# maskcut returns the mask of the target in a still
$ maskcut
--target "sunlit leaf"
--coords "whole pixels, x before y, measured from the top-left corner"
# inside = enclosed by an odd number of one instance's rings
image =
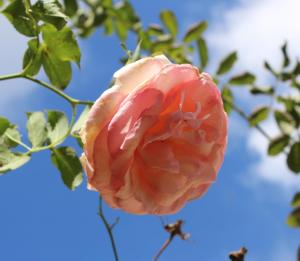
[[[157,52],[161,52],[165,51],[169,49],[172,43],[172,37],[169,35],[163,35],[159,37],[158,38],[152,45],[151,50],[153,53]]]
[[[224,74],[232,69],[232,68],[236,62],[238,57],[237,56],[237,52],[232,52],[221,61],[219,66],[217,70],[217,74],[220,75]]]
[[[55,143],[59,141],[62,137],[68,133],[68,120],[66,116],[63,112],[57,111],[48,111],[48,138],[50,139],[51,143]]]
[[[255,86],[250,88],[250,92],[255,95],[260,95],[258,94],[267,95],[273,95],[274,93],[274,88],[272,87],[259,87]]]
[[[66,27],[59,31],[54,27],[48,24],[43,26],[42,29],[44,44],[46,44],[46,51],[52,56],[56,56],[56,58],[62,61],[73,61],[79,64],[81,56],[80,50],[74,35],[70,28]]]
[[[267,61],[264,62],[264,67],[275,77],[277,78],[278,77],[278,73],[276,72],[275,71]]]
[[[1,137],[10,126],[10,122],[5,118],[0,116],[0,135]]]
[[[169,10],[165,10],[160,12],[160,18],[162,22],[168,30],[174,39],[176,37],[178,30],[178,26],[175,14],[171,11]]]
[[[20,167],[26,163],[30,160],[30,156],[29,155],[25,155],[18,153],[13,153],[8,150],[2,150],[4,149],[0,150],[0,175],[6,173],[6,172],[14,170]]]
[[[24,55],[23,60],[23,64],[24,74],[32,76],[37,75],[41,67],[42,63],[42,58],[41,53],[42,55],[42,49],[38,44],[38,40],[36,39],[31,39],[28,43],[28,47]]]
[[[300,227],[300,207],[299,207],[295,209],[290,213],[290,214],[287,219],[287,224],[291,227]]]
[[[232,77],[229,81],[229,84],[234,85],[250,85],[255,83],[256,77],[252,74],[248,72],[244,72],[246,73]]]
[[[289,143],[290,139],[291,138],[287,135],[282,135],[272,140],[269,144],[268,151],[268,153],[270,156],[274,156],[280,154]]]
[[[71,131],[71,134],[77,136],[78,136],[81,129],[87,118],[88,114],[88,113],[90,110],[90,106],[86,106],[82,112],[78,119],[75,123]]]
[[[77,0],[64,0],[65,11],[67,15],[71,17],[75,15],[78,9],[78,5]]]
[[[197,41],[197,45],[198,49],[200,64],[201,64],[201,68],[202,70],[207,66],[208,62],[208,50],[205,40],[203,38],[199,38]]]
[[[73,148],[69,147],[59,147],[61,148],[56,148],[52,150],[51,157],[52,162],[57,168],[60,171],[62,179],[64,183],[69,189],[73,190],[81,184],[83,179],[82,168],[81,164]]]
[[[222,87],[222,97],[223,101],[224,109],[228,114],[232,111],[233,107],[233,95],[232,91],[228,88],[224,87],[223,89]]]
[[[45,116],[43,112],[30,112],[26,114],[28,118],[27,125],[28,136],[31,143],[33,147],[37,147],[42,146],[45,142],[47,138],[47,124]]]
[[[287,164],[290,170],[294,172],[295,173],[299,173],[300,171],[300,142],[297,142],[292,145],[290,150],[288,154],[287,160]]]
[[[268,107],[264,106],[259,108],[258,108],[252,112],[250,116],[248,117],[249,123],[252,126],[254,126],[265,120],[268,117],[270,109]]]
[[[203,21],[198,23],[197,23],[191,26],[187,31],[184,37],[183,41],[187,43],[194,41],[201,37],[201,36],[206,29],[207,29],[208,25],[209,24],[205,21]]]
[[[42,54],[42,64],[45,71],[49,79],[54,86],[60,89],[62,89],[66,88],[70,81],[72,76],[72,71],[70,62],[67,62],[59,60],[56,56],[49,54],[45,49]]]
[[[154,35],[158,36],[164,34],[164,30],[163,29],[160,25],[156,24],[150,24],[147,30],[147,31],[151,36]]]
[[[18,130],[17,131],[17,126],[10,124],[10,125],[0,137],[0,147],[9,148],[15,147],[18,146],[19,143],[15,141],[19,141],[21,140],[21,136]]]
[[[294,207],[300,207],[300,192],[299,192],[295,194],[292,200],[291,205]]]
[[[58,0],[38,0],[32,7],[33,13],[36,18],[40,20],[44,21],[53,25],[59,30],[63,28],[67,22],[67,17],[62,11],[62,7]]]
[[[26,13],[26,9],[24,5],[24,1],[19,0],[15,0],[11,2],[10,3],[2,12],[12,24],[18,32],[24,35],[31,37],[35,36],[37,34],[36,27],[36,23],[34,19],[29,15]]]
[[[295,128],[295,122],[292,116],[288,113],[283,111],[277,110],[274,113],[275,119],[277,123],[278,126],[283,133],[289,134],[293,132]]]

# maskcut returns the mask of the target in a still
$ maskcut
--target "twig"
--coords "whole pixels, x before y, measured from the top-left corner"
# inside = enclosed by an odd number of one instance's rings
[[[114,257],[115,257],[115,261],[118,261],[118,255],[116,246],[112,231],[113,227],[117,224],[116,222],[118,222],[118,218],[117,221],[111,225],[109,224],[104,215],[104,213],[102,207],[102,199],[100,195],[99,197],[99,213],[98,213],[108,233],[110,240],[113,251]]]
[[[157,261],[158,259],[166,249],[172,241],[176,235],[180,237],[183,240],[187,240],[190,234],[184,233],[182,231],[183,220],[178,220],[173,224],[168,224],[164,226],[165,230],[169,233],[169,237],[164,243],[158,252],[153,259],[153,261]]]
[[[235,104],[230,101],[231,100],[226,99],[226,97],[222,97],[224,100],[225,101],[230,104],[231,107],[232,105],[232,109],[239,114],[242,118],[248,122],[249,120],[249,119],[246,113],[240,108]],[[267,140],[271,141],[272,139],[270,135],[258,124],[257,124],[252,127],[256,128]]]
[[[28,80],[36,83],[48,89],[57,94],[63,98],[71,104],[74,105],[80,104],[85,105],[92,105],[95,103],[91,101],[78,100],[73,98],[69,96],[59,89],[45,82],[35,78],[28,75],[24,75],[22,71],[21,73],[10,74],[8,75],[0,76],[0,81],[9,80],[19,78],[27,79]]]
[[[238,251],[232,252],[229,254],[229,258],[233,261],[244,261],[244,258],[246,254],[249,251],[244,247],[243,247]]]

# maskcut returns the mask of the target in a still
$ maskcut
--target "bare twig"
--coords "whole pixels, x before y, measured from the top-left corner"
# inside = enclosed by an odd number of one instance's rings
[[[169,233],[169,237],[164,243],[158,252],[153,259],[153,261],[157,261],[158,259],[161,255],[166,249],[172,241],[176,235],[180,237],[183,240],[187,240],[189,236],[189,234],[187,233],[183,233],[182,230],[183,220],[178,220],[174,223],[165,225],[164,227],[167,232]]]
[[[112,230],[117,223],[118,223],[119,219],[115,219],[117,220],[111,225],[107,221],[102,208],[102,199],[100,195],[99,198],[99,216],[101,219],[108,233],[110,240],[113,251],[114,257],[115,257],[115,261],[117,261],[119,260],[116,246],[115,241],[114,239]]]
[[[229,258],[233,261],[244,261],[245,256],[247,252],[247,249],[244,247],[243,247],[238,251],[232,252],[229,254]]]

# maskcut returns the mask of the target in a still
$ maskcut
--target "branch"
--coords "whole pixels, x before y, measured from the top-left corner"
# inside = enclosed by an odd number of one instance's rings
[[[21,78],[26,79],[30,81],[34,82],[47,89],[55,93],[63,98],[67,101],[72,105],[76,105],[80,104],[85,105],[92,105],[95,103],[91,101],[78,100],[73,98],[66,94],[62,91],[54,86],[51,85],[45,82],[28,75],[24,75],[21,71],[21,73],[10,74],[8,75],[0,76],[0,81],[8,80],[12,79]]]
[[[187,240],[189,236],[189,234],[185,233],[182,232],[182,226],[184,222],[183,221],[183,220],[178,219],[175,223],[172,224],[168,224],[164,226],[165,230],[169,233],[169,237],[164,243],[158,252],[153,259],[153,261],[157,261],[158,259],[161,255],[167,248],[174,238],[175,236],[179,236],[182,240]]]
[[[244,247],[243,247],[238,251],[232,252],[229,254],[229,258],[233,261],[244,261],[244,258],[248,250]]]
[[[229,100],[224,97],[222,97],[224,100],[225,101],[231,105],[233,110],[239,114],[242,118],[248,122],[249,120],[247,114],[240,108],[237,105],[233,103]],[[270,135],[258,124],[257,123],[256,125],[252,127],[256,128],[267,140],[271,141],[272,139]]]
[[[116,224],[116,222],[112,225],[109,224],[104,215],[104,213],[102,207],[102,199],[100,195],[99,197],[99,213],[98,213],[106,229],[110,239],[112,248],[113,249],[113,253],[115,258],[115,261],[117,261],[119,260],[116,246],[115,241],[114,239],[112,230],[113,228]]]

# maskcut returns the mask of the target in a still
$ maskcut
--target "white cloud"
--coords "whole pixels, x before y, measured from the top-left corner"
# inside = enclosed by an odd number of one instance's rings
[[[270,75],[264,70],[262,66],[265,59],[280,67],[281,59],[281,54],[279,48],[284,41],[288,41],[291,57],[300,57],[300,36],[299,32],[300,16],[299,17],[300,4],[300,0],[251,0],[253,1],[240,0],[238,4],[231,8],[217,7],[214,11],[210,29],[207,35],[209,47],[212,48],[212,63],[215,67],[220,58],[234,50],[238,50],[239,58],[237,66],[238,71],[249,70],[256,73],[260,82],[270,83]],[[261,180],[274,184],[290,192],[300,187],[300,179],[291,173],[286,166],[285,156],[273,157],[267,156],[267,140],[260,134],[254,128],[247,137],[247,145],[257,158],[256,162],[250,167],[251,174],[247,175],[247,179],[254,175],[256,181]],[[275,134],[277,130],[276,125],[269,122],[265,125],[265,129],[271,134]],[[241,95],[238,93],[238,100],[252,104],[252,101],[246,100],[249,96]]]
[[[267,155],[267,150],[268,142],[257,130],[253,129],[250,132],[247,142],[248,147],[258,158],[256,162],[251,166],[249,171],[249,175],[247,175],[247,179],[252,178],[261,179],[268,182],[285,189],[289,192],[294,191],[295,193],[300,186],[300,181],[299,177],[291,173],[288,168],[286,164],[286,155],[280,155],[276,157],[271,157]],[[277,135],[276,131],[277,129],[272,121],[268,121],[262,126],[273,136]]]
[[[0,75],[3,75],[20,72],[22,68],[22,57],[27,45],[27,38],[18,33],[7,20],[3,15],[0,15],[0,30],[1,34],[0,49]],[[18,121],[20,118],[20,111],[24,111],[29,100],[34,90],[31,83],[27,82],[24,80],[17,80],[13,80],[5,81],[0,81],[0,115],[3,115],[9,118],[13,121]]]
[[[214,15],[218,22],[212,24],[212,27],[208,34],[209,45],[217,52],[217,56],[224,55],[233,50],[238,50],[239,56],[239,65],[244,68],[254,71],[261,75],[262,69],[262,62],[266,59],[280,66],[281,56],[279,49],[283,42],[287,40],[289,44],[289,49],[294,56],[300,56],[300,36],[299,32],[300,16],[299,17],[300,4],[300,0],[253,0],[251,1],[241,0],[237,6],[230,9],[217,9],[217,14]]]

